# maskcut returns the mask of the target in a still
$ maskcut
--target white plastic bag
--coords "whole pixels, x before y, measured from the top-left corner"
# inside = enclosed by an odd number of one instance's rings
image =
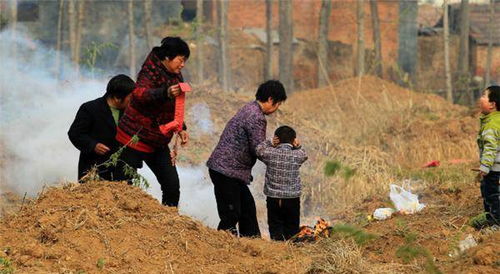
[[[384,220],[390,218],[392,214],[393,214],[395,210],[391,208],[379,208],[375,210],[373,214],[374,219],[379,220]]]
[[[391,184],[390,187],[390,198],[393,203],[398,211],[404,214],[412,214],[421,210],[426,206],[418,202],[418,196],[412,193],[397,185]]]

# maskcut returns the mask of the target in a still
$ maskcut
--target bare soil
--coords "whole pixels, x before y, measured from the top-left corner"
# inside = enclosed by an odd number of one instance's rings
[[[308,258],[301,255],[300,249],[259,239],[238,239],[227,233],[213,230],[187,217],[179,216],[176,209],[162,206],[159,202],[138,188],[129,186],[124,183],[100,182],[92,182],[80,185],[72,184],[57,188],[50,188],[35,201],[23,210],[1,220],[0,235],[1,257],[9,257],[15,264],[15,269],[24,273],[59,272],[74,272],[83,271],[89,273],[101,271],[109,273],[125,272],[146,273],[172,272],[177,273],[242,273],[259,272],[276,273],[282,271],[298,273],[304,271]]]

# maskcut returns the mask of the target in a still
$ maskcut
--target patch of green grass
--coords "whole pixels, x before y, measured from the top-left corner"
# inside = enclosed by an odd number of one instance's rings
[[[425,250],[421,246],[417,246],[412,244],[405,244],[397,249],[396,254],[396,256],[402,259],[405,263],[409,263],[410,262],[416,258],[421,255],[426,255]]]
[[[4,258],[0,257],[0,274],[10,274],[14,273],[14,268],[12,267],[12,263],[8,258]]]
[[[423,116],[429,120],[432,121],[436,121],[440,119],[439,115],[438,115],[433,112],[428,112],[423,115]]]
[[[403,237],[407,237],[405,236],[409,233],[409,229],[407,224],[403,219],[399,218],[398,218],[395,220],[396,224],[396,229],[394,234]]]
[[[396,234],[403,236],[405,240],[405,244],[398,248],[396,252],[396,256],[402,259],[405,263],[409,263],[419,257],[425,257],[425,262],[424,267],[428,273],[438,274],[442,273],[441,272],[434,263],[433,257],[431,253],[424,247],[416,243],[418,236],[418,234],[410,231],[407,226],[405,222],[400,222],[396,231]]]
[[[356,169],[355,168],[347,167],[349,166],[344,166],[343,168],[343,172],[342,176],[346,181],[353,177],[356,173]]]
[[[100,270],[104,269],[105,263],[105,262],[104,258],[99,258],[96,265]]]
[[[325,165],[324,172],[325,175],[329,177],[333,176],[341,169],[342,165],[340,161],[334,160],[332,161],[327,161]]]
[[[470,217],[469,223],[468,221],[469,226],[476,227],[480,227],[482,223],[483,224],[487,223],[487,219],[486,214],[485,212],[482,213],[477,215],[471,218]]]
[[[348,237],[352,237],[357,244],[359,245],[363,245],[367,243],[372,240],[377,238],[377,235],[366,232],[363,230],[352,225],[346,224],[338,224],[334,226],[333,225],[332,232],[334,235],[337,234]]]
[[[353,177],[356,173],[356,168],[353,168],[348,166],[341,163],[341,161],[335,160],[330,160],[332,161],[327,161],[324,168],[324,172],[325,176],[330,177],[335,175],[341,171],[342,171],[341,176],[343,179],[347,181]]]

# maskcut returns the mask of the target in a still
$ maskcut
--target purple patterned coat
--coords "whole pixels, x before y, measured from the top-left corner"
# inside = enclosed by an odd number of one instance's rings
[[[248,183],[252,182],[251,170],[256,162],[256,146],[265,140],[267,122],[264,114],[258,102],[254,101],[245,105],[227,124],[216,147],[207,162],[207,167],[228,177],[235,178]]]

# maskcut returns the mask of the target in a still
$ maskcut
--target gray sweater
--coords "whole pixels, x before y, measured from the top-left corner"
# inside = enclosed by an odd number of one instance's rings
[[[257,155],[259,159],[265,163],[267,167],[265,176],[264,193],[266,196],[274,198],[296,198],[301,196],[301,182],[299,170],[300,166],[309,158],[302,148],[294,148],[291,144],[283,143],[273,148],[271,141],[265,141],[257,146]]]

